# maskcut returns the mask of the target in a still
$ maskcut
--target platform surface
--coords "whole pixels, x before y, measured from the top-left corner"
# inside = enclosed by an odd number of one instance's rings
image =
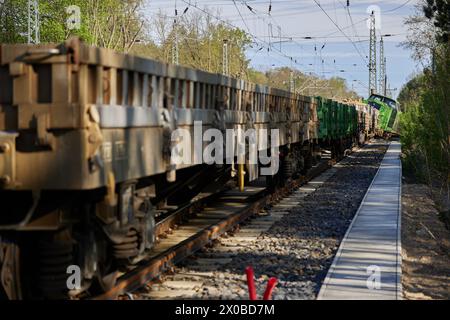
[[[401,162],[400,157],[401,147],[399,142],[391,142],[387,152],[384,157],[377,173],[372,182],[340,246],[318,295],[318,299],[327,300],[355,299],[374,300],[378,299],[385,300],[392,300],[401,299],[401,235],[400,231],[401,203]]]

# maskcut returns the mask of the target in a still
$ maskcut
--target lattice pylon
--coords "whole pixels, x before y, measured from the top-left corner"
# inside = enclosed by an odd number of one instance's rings
[[[377,92],[377,61],[376,57],[377,47],[376,32],[375,15],[373,11],[370,17],[370,39],[369,62],[369,97],[373,92]]]
[[[384,54],[384,42],[383,37],[381,37],[380,44],[380,67],[379,86],[379,90],[380,94],[386,95],[386,58]]]
[[[229,40],[225,39],[223,41],[223,64],[222,62],[223,68],[223,74],[229,76],[229,64],[228,47],[228,41]]]
[[[40,32],[39,5],[38,0],[28,0],[28,44],[39,44],[40,42]]]
[[[174,39],[174,40],[172,44],[172,64],[179,64],[179,48],[178,25],[178,19],[179,18],[175,17],[173,25]]]

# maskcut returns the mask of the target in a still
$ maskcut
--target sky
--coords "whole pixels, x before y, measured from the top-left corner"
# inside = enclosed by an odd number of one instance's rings
[[[407,31],[403,21],[414,12],[414,6],[418,0],[387,0],[381,1],[349,0],[350,5],[347,10],[347,0],[194,0],[148,0],[144,11],[151,16],[160,9],[172,16],[176,5],[180,14],[186,7],[193,11],[199,11],[206,6],[215,10],[220,10],[220,18],[227,21],[231,25],[238,27],[251,34],[254,42],[247,52],[247,56],[255,69],[263,71],[284,66],[293,67],[305,73],[309,73],[328,78],[334,76],[345,78],[349,87],[354,89],[359,95],[367,97],[369,77],[368,67],[369,43],[369,30],[367,22],[370,12],[374,11],[377,23],[377,41],[381,35],[392,35],[384,38],[388,83],[389,88],[398,89],[392,92],[396,98],[401,88],[413,74],[417,72],[416,62],[412,60],[410,51],[398,45],[405,40]],[[377,64],[379,64],[379,46],[377,46]],[[270,2],[272,8],[269,14]]]

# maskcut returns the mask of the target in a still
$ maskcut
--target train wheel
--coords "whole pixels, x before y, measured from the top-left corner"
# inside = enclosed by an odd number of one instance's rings
[[[47,236],[40,240],[38,246],[38,264],[37,285],[44,298],[49,299],[63,299],[67,298],[68,289],[67,284],[67,277],[68,279],[67,268],[71,265],[73,265],[73,241],[71,233],[69,229],[63,229],[63,230]]]
[[[283,178],[286,180],[292,177],[295,171],[295,166],[294,159],[292,155],[289,155],[284,158],[282,167],[283,169]]]
[[[313,153],[310,147],[304,154],[304,173],[306,173],[311,167],[312,169],[313,163]]]
[[[23,283],[23,289],[27,294],[26,299],[67,299],[69,290],[67,286],[67,280],[69,275],[67,273],[68,267],[74,264],[73,251],[73,242],[72,233],[70,229],[65,228],[58,231],[52,232],[39,232],[28,235],[23,243],[23,255],[21,261],[22,270],[21,275]]]

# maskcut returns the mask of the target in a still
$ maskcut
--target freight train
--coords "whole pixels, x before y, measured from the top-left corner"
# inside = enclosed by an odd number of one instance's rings
[[[0,296],[11,299],[32,298],[60,298],[106,290],[113,285],[117,271],[129,268],[144,259],[156,242],[155,224],[162,209],[185,205],[204,188],[213,182],[236,181],[240,187],[260,177],[264,168],[267,184],[271,186],[305,172],[319,159],[321,147],[330,149],[334,158],[340,158],[345,150],[374,136],[379,127],[378,108],[359,102],[341,102],[319,97],[308,97],[220,75],[168,64],[86,45],[75,37],[60,45],[0,44]],[[238,143],[228,150],[228,143],[212,140],[229,131],[258,132],[244,137],[242,156],[236,151]],[[81,286],[75,289],[66,287],[68,266],[78,266],[81,272]],[[172,160],[180,143],[198,146],[183,150],[181,163]],[[213,158],[224,161],[209,162],[202,157],[214,143]],[[257,161],[250,161],[250,141],[256,147]],[[269,170],[271,163],[262,159],[280,161],[275,170]],[[213,129],[211,136],[202,138],[201,133]],[[173,139],[175,132],[185,132],[184,136]]]

